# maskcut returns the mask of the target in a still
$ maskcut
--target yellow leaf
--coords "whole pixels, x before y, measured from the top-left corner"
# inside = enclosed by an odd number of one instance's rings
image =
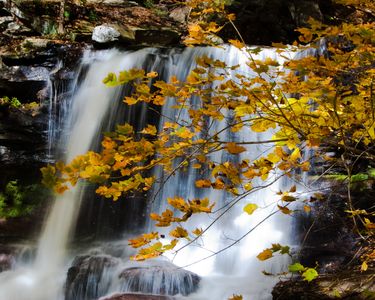
[[[372,223],[368,218],[364,218],[365,223],[365,227],[370,230],[374,230],[375,228],[375,223]]]
[[[247,183],[244,185],[244,189],[247,191],[250,191],[252,188],[252,184],[251,183]]]
[[[227,19],[231,21],[234,21],[236,18],[235,14],[232,13],[227,15]]]
[[[155,135],[157,134],[157,130],[155,126],[151,125],[147,125],[147,127],[142,130],[141,133],[151,135]]]
[[[235,143],[233,142],[231,142],[226,144],[226,149],[229,153],[234,154],[238,154],[243,152],[246,151],[246,148],[241,146],[239,146]]]
[[[288,215],[292,213],[292,210],[291,210],[285,206],[281,206],[277,205],[281,212]]]
[[[308,161],[306,161],[301,164],[300,165],[302,171],[306,172],[310,170],[310,162]]]
[[[149,78],[154,78],[158,76],[158,73],[154,71],[148,73],[145,75]]]
[[[295,161],[301,157],[300,149],[298,148],[297,148],[291,153],[290,158],[290,160],[294,162]]]
[[[214,189],[223,189],[225,188],[225,184],[222,179],[221,180],[218,176],[218,178],[216,178],[215,182],[214,182],[211,184]]]
[[[281,200],[287,202],[292,202],[296,201],[296,198],[292,196],[288,195],[283,195],[285,196],[282,196]]]
[[[303,208],[306,213],[309,213],[311,211],[311,207],[308,205],[304,205],[304,207]]]
[[[367,265],[366,261],[364,261],[361,266],[361,271],[365,272],[366,270],[367,272],[368,267],[368,263]]]
[[[272,257],[273,255],[273,253],[271,249],[265,249],[265,250],[258,254],[257,257],[259,260],[264,261]]]
[[[258,208],[258,205],[253,203],[248,203],[243,209],[243,211],[250,215],[254,213],[253,212]]]
[[[196,229],[192,231],[192,233],[198,236],[202,234],[203,230],[200,228],[196,228]]]
[[[129,105],[133,105],[137,103],[138,101],[138,99],[131,97],[126,96],[123,101],[125,103]]]
[[[203,180],[199,180],[195,181],[195,183],[196,187],[201,188],[210,188],[211,186],[211,181],[206,179],[201,179]]]
[[[183,227],[179,226],[177,227],[173,230],[170,233],[171,236],[177,238],[187,238],[188,236],[188,232]]]
[[[241,42],[238,40],[229,39],[228,42],[234,46],[239,49],[241,49],[245,47],[245,44]]]
[[[183,139],[190,139],[195,135],[193,131],[192,133],[188,128],[184,127],[181,127],[177,129],[174,134],[179,137]]]

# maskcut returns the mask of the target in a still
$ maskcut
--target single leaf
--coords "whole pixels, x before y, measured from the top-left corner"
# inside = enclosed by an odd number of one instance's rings
[[[157,134],[157,130],[155,126],[151,125],[146,125],[148,126],[144,128],[141,132],[141,133],[151,135],[155,135]]]
[[[203,179],[195,181],[195,184],[197,188],[210,188],[211,186],[211,181],[207,179]]]
[[[241,49],[245,47],[245,44],[241,42],[238,40],[229,39],[228,42],[234,46],[239,49]]]
[[[182,227],[179,226],[177,227],[173,230],[170,233],[171,236],[177,238],[186,238],[188,237],[188,233],[187,230],[186,230]]]
[[[241,146],[239,146],[235,143],[233,142],[231,142],[226,144],[226,149],[229,153],[234,154],[238,154],[243,152],[246,151],[246,148]]]
[[[254,212],[258,207],[258,205],[253,203],[248,203],[243,209],[243,211],[250,215],[254,213]]]
[[[145,75],[149,78],[154,78],[158,76],[158,73],[154,71],[148,73]]]
[[[273,253],[271,249],[265,249],[265,250],[258,254],[257,257],[259,260],[264,261],[272,257],[273,255]]]
[[[304,205],[304,207],[303,208],[306,213],[309,213],[311,211],[311,207],[308,205]]]
[[[278,209],[279,208],[281,212],[288,215],[292,213],[292,210],[291,210],[285,206],[283,206],[277,205]]]
[[[196,229],[192,231],[192,233],[198,236],[202,234],[203,230],[200,228],[196,228]]]
[[[300,149],[298,148],[296,148],[292,153],[290,156],[291,161],[295,161],[301,157]]]
[[[294,263],[294,264],[288,266],[289,271],[292,272],[300,272],[305,270],[306,269],[302,264],[298,263]]]
[[[287,202],[292,202],[296,201],[296,198],[292,196],[288,195],[283,195],[285,196],[282,196],[281,200]]]
[[[368,265],[366,261],[364,261],[361,265],[361,271],[365,272],[366,270],[367,272],[368,266]]]
[[[304,272],[303,271],[302,276],[306,281],[310,282],[315,279],[319,276],[318,272],[313,268],[309,268]]]

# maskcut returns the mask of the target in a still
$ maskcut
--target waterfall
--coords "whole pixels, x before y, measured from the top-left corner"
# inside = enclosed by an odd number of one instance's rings
[[[278,273],[287,262],[284,258],[274,258],[266,263],[257,261],[255,256],[273,243],[287,244],[288,240],[288,231],[291,226],[290,217],[277,213],[275,193],[289,182],[273,181],[277,174],[265,183],[270,185],[252,194],[235,205],[212,226],[204,240],[185,248],[169,261],[153,261],[135,266],[127,261],[131,250],[126,248],[126,238],[116,242],[98,242],[99,246],[84,250],[73,250],[68,247],[78,218],[85,218],[86,208],[95,203],[81,203],[88,189],[82,184],[78,184],[63,195],[56,198],[40,236],[36,258],[33,262],[0,274],[0,300],[89,300],[117,292],[142,292],[169,291],[173,294],[187,295],[183,299],[226,299],[233,294],[243,294],[245,299],[270,299],[270,291],[278,279],[263,275],[262,270]],[[225,61],[229,66],[240,65],[240,71],[252,75],[245,63],[248,56],[233,47],[217,48],[199,47],[184,49],[144,49],[132,52],[122,52],[115,50],[106,50],[86,53],[82,60],[85,71],[82,83],[75,79],[76,84],[65,122],[61,142],[66,161],[99,145],[102,132],[113,129],[115,123],[127,121],[133,124],[137,130],[143,128],[151,120],[146,104],[125,109],[121,102],[124,95],[131,92],[130,87],[106,88],[101,81],[108,73],[136,67],[158,72],[163,80],[167,80],[174,74],[182,81],[196,65],[194,60],[202,55]],[[198,173],[192,169],[183,172],[178,172],[161,186],[157,186],[149,196],[151,203],[147,212],[160,212],[166,209],[165,198],[179,195],[185,198],[208,197],[216,202],[217,213],[207,220],[207,216],[199,216],[186,225],[190,229],[206,226],[234,201],[230,195],[213,190],[203,192],[194,188]],[[256,158],[270,149],[270,145],[248,146],[238,159],[220,151],[210,158],[216,161]],[[272,133],[257,134],[244,130],[235,134],[223,131],[222,137],[229,141],[253,140],[257,141],[270,139]],[[69,265],[74,267],[85,266],[87,273],[85,279],[78,282],[66,283],[65,296],[63,291],[65,279],[74,273]],[[163,108],[160,120],[152,120],[162,128],[165,120],[176,118],[172,109],[173,99],[169,99],[167,105]],[[128,211],[126,224],[115,230],[123,230],[123,236],[130,236],[136,230],[128,224],[139,217]],[[197,263],[196,262],[226,247],[258,225],[262,224],[242,240],[224,252]],[[245,215],[242,211],[243,206],[248,202],[256,203],[262,208],[251,216]],[[281,59],[273,49],[264,49],[257,55],[258,59],[272,58]],[[209,131],[216,132],[224,128],[225,123],[215,122]],[[162,281],[169,286],[161,289],[156,277],[169,278]],[[198,290],[193,285],[198,281],[192,271],[202,277]],[[180,120],[189,121],[187,113],[183,110],[179,115]],[[135,274],[127,271],[137,268],[137,280],[127,280]],[[161,178],[167,178],[161,170],[155,170],[155,175]],[[105,221],[98,215],[95,230]],[[188,271],[182,274],[175,265],[185,267]],[[153,224],[148,222],[143,230],[153,229]],[[154,273],[141,270],[143,265]],[[143,219],[142,208],[137,210]],[[118,217],[124,212],[118,211]]]
[[[56,197],[40,238],[36,259],[29,268],[21,268],[0,274],[0,300],[40,300],[61,299],[62,289],[66,271],[64,264],[67,252],[67,244],[76,221],[76,217],[80,207],[80,202],[84,189],[80,183],[61,196]],[[102,80],[109,72],[143,66],[142,65],[148,50],[132,53],[120,53],[116,51],[103,52],[98,56],[88,54],[88,57],[84,57],[84,62],[90,61],[90,67],[84,80],[74,96],[70,114],[68,118],[69,133],[65,143],[65,161],[71,161],[75,156],[87,152],[100,136],[100,131],[103,126],[102,122],[121,98],[121,89],[108,89],[102,84]]]
[[[187,247],[182,249],[177,255],[170,255],[171,260],[176,264],[205,277],[198,292],[187,298],[192,299],[228,299],[233,293],[242,294],[250,299],[269,299],[271,290],[278,279],[270,276],[265,276],[262,271],[275,274],[284,270],[288,262],[288,257],[278,257],[266,262],[259,262],[255,256],[273,243],[288,244],[291,225],[291,217],[280,214],[277,205],[276,192],[287,188],[290,183],[280,180],[273,182],[278,175],[275,174],[265,182],[259,181],[254,184],[254,190],[260,189],[240,201],[227,211],[224,216],[219,217],[223,211],[234,203],[234,197],[220,190],[195,188],[195,181],[200,178],[199,171],[190,166],[187,171],[180,171],[170,177],[163,173],[160,169],[155,172],[155,177],[165,179],[161,185],[155,187],[152,197],[153,204],[150,212],[156,212],[160,214],[167,208],[166,199],[170,197],[180,196],[187,200],[206,197],[216,203],[215,208],[217,212],[210,216],[196,216],[183,227],[191,230],[208,227],[216,218],[220,217],[202,239]],[[186,77],[196,66],[195,59],[200,56],[205,55],[212,59],[224,61],[228,67],[239,65],[240,67],[231,74],[233,80],[237,73],[256,76],[245,63],[249,61],[248,55],[233,47],[223,48],[202,48],[186,49],[178,59],[171,59],[168,68],[169,75],[176,75],[179,80],[184,81]],[[268,144],[246,146],[246,151],[241,153],[240,157],[232,156],[224,151],[217,152],[209,158],[213,161],[221,162],[236,159],[240,160],[245,159],[254,160],[271,150],[272,145]],[[252,132],[248,129],[244,129],[235,134],[225,131],[220,134],[220,139],[235,142],[271,140],[273,132],[257,133]],[[159,131],[163,128],[164,122],[178,119],[180,123],[190,124],[188,113],[185,109],[176,116],[175,111],[171,107],[175,104],[173,99],[169,99],[168,103],[163,107],[161,119],[159,123]],[[276,60],[282,65],[283,60],[274,49],[266,48],[252,58],[264,61],[268,57]],[[208,130],[211,135],[221,131],[230,123],[230,115],[228,111],[225,120],[213,122]],[[246,203],[255,203],[261,208],[249,216],[242,210]],[[161,228],[154,229],[151,221],[148,225],[149,230],[158,230],[168,236],[168,231]],[[254,228],[239,244],[232,242],[239,239]],[[217,255],[211,255],[227,247],[229,249]],[[191,99],[190,105],[195,105],[195,99]],[[268,184],[267,188],[260,188]]]

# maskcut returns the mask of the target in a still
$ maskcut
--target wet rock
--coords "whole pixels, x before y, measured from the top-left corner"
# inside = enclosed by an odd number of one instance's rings
[[[15,19],[11,16],[2,16],[4,17],[0,17],[0,28],[3,32],[4,31],[7,29],[9,23],[10,23]]]
[[[13,66],[12,66],[10,67],[2,68],[0,75],[0,96],[16,97],[23,102],[31,102],[37,99],[37,93],[47,85],[49,80],[49,72],[46,68],[42,67]]]
[[[156,260],[143,263],[130,262],[121,272],[119,276],[121,286],[120,290],[126,292],[136,292],[163,295],[175,295],[180,294],[185,296],[194,292],[198,289],[200,278],[198,275],[189,271],[182,269],[167,261],[162,261]]]
[[[16,248],[11,246],[5,245],[1,245],[0,243],[0,273],[9,270],[14,266],[15,262],[15,258]],[[1,226],[5,221],[4,219],[0,219],[0,229],[1,231]],[[1,239],[1,234],[0,237]]]
[[[11,269],[15,262],[15,259],[13,255],[9,254],[0,254],[0,272],[2,272]]]
[[[107,273],[111,274],[114,268],[119,264],[119,260],[110,256],[100,255],[102,256],[95,256],[85,255],[76,257],[68,271],[65,287],[65,300],[95,299],[106,294],[110,284],[111,284],[110,277],[106,276]]]
[[[100,300],[174,300],[175,298],[169,296],[157,295],[147,294],[129,293],[126,293],[122,294],[115,294],[111,296],[107,296],[99,299]]]
[[[320,8],[318,1],[302,1],[298,0],[300,1],[291,1],[289,4],[289,11],[293,20],[295,23],[297,27],[302,27],[307,25],[307,22],[310,17],[316,19],[314,20],[323,21],[323,15]]]

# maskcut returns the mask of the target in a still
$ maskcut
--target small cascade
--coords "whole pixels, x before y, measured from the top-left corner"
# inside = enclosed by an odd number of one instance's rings
[[[122,270],[118,276],[118,280],[112,283],[112,289],[121,292],[141,292],[146,294],[167,295],[181,295],[186,296],[196,291],[199,284],[200,278],[198,275],[180,268],[166,260],[158,259],[143,263],[135,262],[129,262],[122,266]]]

